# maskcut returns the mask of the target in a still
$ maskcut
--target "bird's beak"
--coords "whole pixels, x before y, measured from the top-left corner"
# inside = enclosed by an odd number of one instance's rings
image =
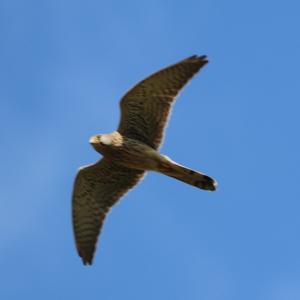
[[[98,144],[99,142],[99,138],[96,134],[95,136],[93,136],[89,139],[89,143],[92,144]]]

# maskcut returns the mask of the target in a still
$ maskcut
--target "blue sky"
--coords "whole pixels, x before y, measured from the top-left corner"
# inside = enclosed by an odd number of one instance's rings
[[[0,255],[0,299],[107,299],[130,299],[285,300],[300,299],[300,271],[299,112],[300,26],[298,1],[232,1],[163,1],[58,1],[27,1],[1,0],[0,5],[1,148]],[[207,54],[210,62],[181,94],[173,110],[162,151],[176,161],[207,173],[219,181],[219,190],[214,193],[207,193],[158,174],[151,173],[112,210],[106,221],[93,266],[84,268],[75,250],[71,222],[71,192],[77,167],[96,161],[99,155],[87,144],[90,135],[114,131],[119,119],[118,102],[123,93],[139,80],[157,70],[193,54]]]

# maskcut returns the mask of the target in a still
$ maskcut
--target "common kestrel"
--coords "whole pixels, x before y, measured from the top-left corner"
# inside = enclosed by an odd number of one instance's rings
[[[73,224],[77,250],[84,264],[92,264],[93,257],[98,237],[106,215],[111,207],[130,189],[134,187],[147,171],[155,171],[177,179],[201,189],[214,191],[217,185],[215,180],[197,171],[192,170],[173,161],[166,156],[160,154],[158,150],[163,138],[163,133],[173,103],[177,94],[183,87],[208,61],[206,56],[193,56],[165,68],[144,79],[127,92],[120,102],[121,110],[121,118],[118,130],[110,134],[96,135],[90,138],[90,144],[104,157],[94,164],[80,168],[76,176],[73,193]]]

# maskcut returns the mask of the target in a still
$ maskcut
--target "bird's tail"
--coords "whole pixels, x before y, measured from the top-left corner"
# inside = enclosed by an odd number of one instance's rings
[[[174,178],[196,187],[205,190],[213,191],[216,190],[217,184],[217,182],[212,178],[208,176],[197,171],[195,171],[184,166],[178,164],[167,157],[164,157],[167,159],[159,165],[158,171],[166,175]]]

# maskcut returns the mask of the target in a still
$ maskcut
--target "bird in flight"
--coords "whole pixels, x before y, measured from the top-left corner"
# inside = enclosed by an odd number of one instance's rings
[[[181,165],[175,162],[166,156],[159,153],[159,148],[162,142],[164,129],[173,103],[178,93],[185,85],[208,61],[206,56],[198,56],[194,55],[155,73],[138,83],[123,96],[120,103],[121,117],[118,129],[111,134],[98,134],[91,137],[89,141],[93,148],[103,156],[98,162],[80,168],[76,176],[73,190],[72,203],[73,226],[77,250],[85,265],[91,265],[95,251],[97,242],[105,217],[110,209],[125,193],[136,185],[142,178],[146,171],[155,171],[174,178],[201,189],[212,191],[216,189],[217,184],[214,179],[204,174]]]

